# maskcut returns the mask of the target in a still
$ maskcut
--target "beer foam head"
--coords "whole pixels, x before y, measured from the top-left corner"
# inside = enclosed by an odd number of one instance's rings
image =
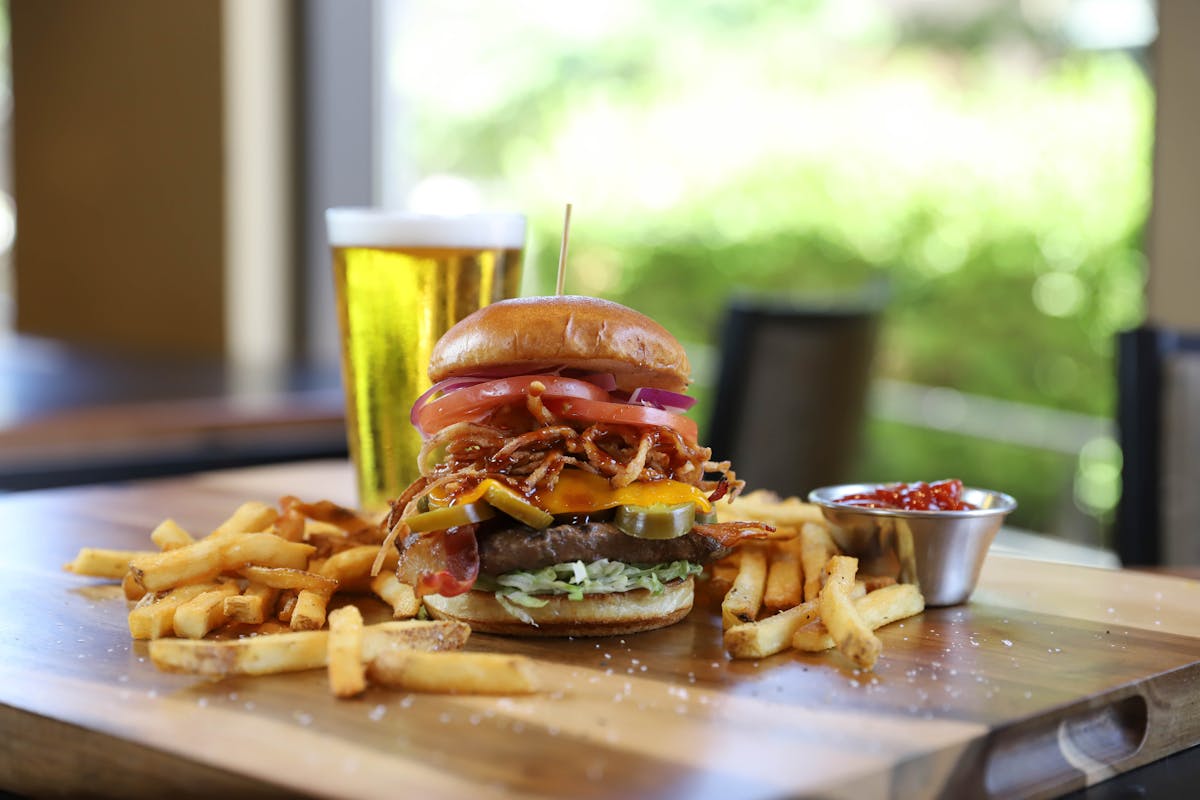
[[[477,213],[457,215],[424,214],[368,208],[334,208],[326,211],[326,220],[330,246],[338,247],[457,247],[480,248],[520,248],[524,245],[526,222],[524,215],[513,213]]]

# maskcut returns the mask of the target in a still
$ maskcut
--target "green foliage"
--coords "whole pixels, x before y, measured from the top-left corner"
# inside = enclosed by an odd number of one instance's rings
[[[1137,62],[1122,54],[1060,54],[1061,43],[1006,12],[957,26],[891,18],[883,5],[873,17],[851,20],[837,3],[663,2],[613,3],[568,20],[554,3],[528,18],[485,11],[486,37],[454,41],[477,60],[449,66],[433,92],[426,80],[407,87],[419,117],[415,146],[423,171],[468,174],[487,186],[496,205],[523,207],[533,219],[532,286],[552,292],[564,200],[575,202],[567,291],[605,296],[648,312],[687,342],[713,346],[729,297],[754,290],[824,302],[883,280],[890,296],[876,367],[881,376],[1097,415],[1113,414],[1113,336],[1142,319],[1144,270],[1140,234],[1148,210],[1153,96]],[[917,479],[958,474],[1021,497],[1023,523],[1049,529],[1058,497],[1069,488],[1075,466],[1065,458],[909,430],[873,424],[862,477]],[[436,64],[450,43],[418,25],[423,37],[408,44],[409,72]]]

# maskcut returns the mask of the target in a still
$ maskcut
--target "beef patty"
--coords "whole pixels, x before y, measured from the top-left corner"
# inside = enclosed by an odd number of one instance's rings
[[[693,533],[667,540],[640,539],[628,535],[609,522],[587,522],[580,525],[563,524],[539,530],[526,526],[513,526],[479,532],[480,574],[494,576],[520,569],[530,570],[565,562],[580,560],[587,562],[602,558],[634,564],[655,564],[680,560],[705,563],[724,557],[730,551],[713,539]]]

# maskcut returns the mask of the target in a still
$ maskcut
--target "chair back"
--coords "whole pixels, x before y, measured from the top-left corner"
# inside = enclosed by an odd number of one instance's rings
[[[741,298],[730,303],[723,328],[716,400],[709,426],[709,442],[716,460],[731,458],[738,477],[746,480],[750,489],[765,488],[787,495],[805,495],[811,488],[849,480],[864,421],[871,364],[875,350],[879,313],[878,305],[866,303],[853,307],[821,307]]]
[[[1115,545],[1122,562],[1128,565],[1200,565],[1200,334],[1189,334],[1147,326],[1118,335],[1118,436],[1122,454],[1121,498],[1116,511]]]

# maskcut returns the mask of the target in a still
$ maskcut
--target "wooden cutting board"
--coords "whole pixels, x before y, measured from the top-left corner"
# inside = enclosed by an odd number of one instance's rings
[[[881,631],[885,653],[873,673],[858,673],[837,655],[786,654],[758,661],[731,662],[721,648],[718,599],[701,591],[695,611],[682,623],[661,631],[620,638],[548,641],[473,636],[469,648],[534,656],[548,691],[536,697],[504,698],[422,695],[373,689],[356,701],[331,699],[323,671],[213,682],[155,671],[142,644],[129,641],[119,588],[60,572],[80,546],[145,547],[151,527],[168,516],[199,532],[214,526],[245,498],[272,501],[283,493],[348,502],[352,497],[348,468],[339,462],[318,462],[128,485],[10,495],[0,500],[0,788],[29,794],[97,792],[125,795],[306,794],[336,797],[527,797],[1045,796],[1083,787],[1200,742],[1200,582],[1115,570],[1090,569],[992,555],[970,604],[932,611]],[[367,612],[382,615],[385,609],[368,601]]]

